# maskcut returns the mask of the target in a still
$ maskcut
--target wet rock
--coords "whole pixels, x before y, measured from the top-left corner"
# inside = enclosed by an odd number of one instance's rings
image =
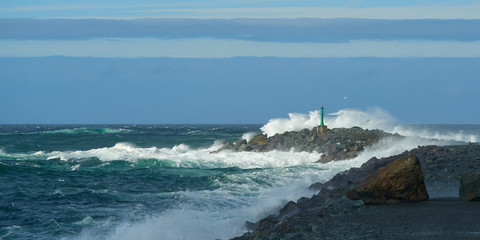
[[[364,202],[361,200],[352,200],[347,197],[343,197],[339,200],[330,202],[327,206],[326,209],[328,213],[332,215],[344,213],[348,212],[351,209],[360,207],[364,205]]]
[[[279,210],[279,215],[280,213],[279,219],[280,219],[291,216],[299,212],[300,210],[295,202],[291,201],[287,203],[283,208]]]
[[[364,214],[373,209],[383,209],[388,212],[383,214],[373,214],[372,219],[384,218],[389,216],[393,213],[398,214],[398,209],[404,205],[376,205],[362,206],[362,201],[353,201],[345,198],[345,193],[355,189],[370,175],[377,172],[389,164],[400,158],[407,158],[412,154],[418,157],[426,183],[430,186],[454,186],[458,192],[458,184],[462,176],[470,172],[480,172],[480,144],[474,143],[461,145],[449,146],[422,146],[395,156],[379,159],[373,158],[364,163],[360,168],[353,168],[335,175],[330,181],[311,184],[310,189],[317,191],[311,198],[303,197],[297,200],[296,204],[290,201],[284,209],[289,211],[299,209],[297,213],[279,219],[280,214],[250,224],[255,230],[235,239],[283,239],[292,236],[298,236],[291,233],[301,233],[303,239],[417,239],[420,235],[409,235],[408,231],[400,232],[396,230],[390,231],[392,226],[403,226],[403,220],[399,220],[399,224],[392,224],[388,221],[378,221],[386,225],[373,233],[370,219],[364,219]],[[432,206],[427,203],[416,203],[408,205],[421,210],[423,206]],[[365,225],[350,224],[352,220],[365,220]],[[334,135],[325,134],[314,140],[322,139],[325,135],[329,139],[335,138]],[[337,222],[331,222],[336,218],[342,218]],[[425,228],[421,227],[418,232],[422,233]],[[443,239],[438,233],[436,239]],[[352,141],[355,144],[363,140]],[[475,225],[476,221],[467,221]],[[450,239],[465,239],[453,237]],[[337,227],[341,224],[345,227]],[[357,215],[353,217],[349,214]]]
[[[248,144],[253,146],[258,145],[263,146],[261,145],[266,145],[268,143],[268,139],[266,134],[261,134],[254,136],[248,143]]]
[[[468,173],[462,176],[460,181],[460,185],[459,194],[461,200],[466,201],[480,201],[480,171],[478,172],[474,172]]]
[[[418,158],[414,155],[409,154],[394,161],[370,175],[351,191],[348,192],[344,195],[353,200],[361,200],[368,204],[394,203],[401,202],[412,202],[428,200],[429,197],[424,183],[422,170]]]
[[[324,153],[318,162],[323,163],[353,158],[355,157],[368,146],[377,142],[381,139],[387,137],[401,137],[398,135],[387,133],[380,130],[368,130],[357,127],[351,128],[340,128],[328,129],[327,132],[317,136],[316,128],[310,129],[305,129],[298,131],[287,132],[268,137],[264,134],[260,134],[254,137],[247,143],[243,142],[227,143],[216,152],[227,150],[234,151],[244,151],[265,152],[275,150],[286,151],[295,150],[293,151],[317,152]]]

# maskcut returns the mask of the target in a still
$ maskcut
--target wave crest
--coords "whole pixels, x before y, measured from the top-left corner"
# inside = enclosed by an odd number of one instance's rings
[[[126,161],[136,163],[142,160],[146,160],[161,161],[172,167],[197,168],[225,168],[236,167],[244,169],[263,168],[287,167],[312,164],[321,157],[320,153],[293,152],[293,151],[288,152],[274,151],[265,153],[249,152],[229,152],[225,151],[217,153],[210,153],[222,146],[219,141],[207,148],[193,149],[189,146],[184,144],[180,144],[170,148],[163,148],[151,147],[143,148],[127,142],[120,142],[111,147],[106,147],[87,150],[69,151],[61,151],[45,152],[41,151],[33,153],[10,153],[0,152],[1,158],[7,158],[23,160],[34,160],[43,159],[45,160],[58,159],[65,161],[82,161],[88,159],[95,158],[107,163],[113,161]]]
[[[129,133],[133,132],[133,130],[122,128],[73,128],[71,129],[62,129],[46,131],[36,132],[33,133],[52,134],[114,134],[125,133]]]

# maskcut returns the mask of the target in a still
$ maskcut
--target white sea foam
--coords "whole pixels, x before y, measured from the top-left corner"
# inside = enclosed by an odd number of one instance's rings
[[[467,133],[463,130],[452,131],[447,129],[442,131],[435,130],[429,129],[425,127],[422,128],[403,125],[401,126],[395,126],[391,132],[395,132],[401,135],[406,136],[413,136],[423,138],[452,141],[463,142],[478,142],[480,136],[471,133]]]
[[[415,137],[409,137],[402,140],[387,138],[367,148],[364,152],[354,159],[318,164],[307,161],[294,160],[288,164],[280,164],[276,166],[286,165],[283,167],[274,167],[245,172],[226,176],[229,180],[220,182],[217,189],[209,191],[188,191],[175,193],[175,198],[180,204],[174,208],[155,214],[150,215],[141,221],[132,222],[128,220],[118,225],[107,235],[99,238],[114,239],[156,239],[160,236],[164,239],[226,239],[240,235],[246,230],[242,228],[246,220],[255,221],[274,213],[290,200],[296,200],[303,196],[309,197],[314,193],[307,189],[311,183],[328,181],[337,173],[353,167],[359,167],[366,161],[374,156],[379,158],[397,154],[420,145],[437,144],[445,144],[449,142]],[[275,158],[279,157],[275,151],[267,153],[255,153],[247,156],[251,157],[260,156],[256,161],[269,161],[265,154]],[[242,153],[225,153],[225,155],[211,154],[223,158],[238,158],[230,161],[243,161]],[[80,239],[98,238],[97,233],[85,231]],[[288,158],[295,155],[305,157],[304,153],[291,153]],[[218,164],[217,160],[210,158],[210,160]]]
[[[62,160],[71,160],[91,158],[97,158],[103,161],[110,161],[121,160],[134,162],[143,159],[154,159],[167,162],[172,166],[179,167],[213,168],[236,167],[244,169],[278,167],[286,167],[312,163],[319,159],[321,155],[320,153],[305,153],[307,152],[298,153],[292,151],[288,152],[274,151],[266,153],[248,152],[240,152],[238,153],[225,151],[214,154],[210,152],[219,148],[218,142],[209,148],[199,149],[192,149],[188,146],[183,144],[177,145],[171,148],[159,148],[155,147],[145,148],[138,147],[129,143],[118,143],[114,146],[83,151],[58,151],[47,153],[48,159],[60,158]]]
[[[325,123],[327,123],[329,127],[334,128],[342,128],[340,127],[348,128],[356,126],[366,129],[381,129],[387,131],[391,130],[391,127],[396,125],[396,121],[395,118],[385,111],[379,108],[370,108],[365,111],[363,111],[352,109],[343,109],[335,113],[329,114],[325,119]]]
[[[269,122],[260,128],[264,134],[267,134],[268,136],[272,136],[278,133],[283,133],[287,131],[297,131],[306,128],[310,129],[314,127],[319,125],[320,121],[320,113],[317,109],[316,111],[310,111],[309,114],[291,113],[288,114],[289,118],[288,119],[278,118],[269,120]]]
[[[171,149],[137,148],[128,144],[122,144],[116,147],[122,149],[135,148],[135,151],[145,151],[157,157],[174,159],[181,166],[195,165],[205,167],[228,167],[233,166],[252,170],[226,176],[227,180],[217,182],[218,186],[213,190],[176,192],[174,198],[180,203],[174,207],[163,212],[148,214],[144,220],[136,221],[126,220],[114,226],[108,226],[109,231],[105,237],[103,231],[88,229],[82,233],[79,239],[90,239],[94,238],[109,239],[167,239],[226,239],[240,235],[244,233],[243,224],[247,221],[255,221],[274,213],[290,200],[296,200],[302,196],[309,197],[314,193],[307,189],[311,183],[328,181],[337,173],[353,167],[358,167],[372,157],[380,158],[398,154],[421,145],[435,144],[440,145],[452,143],[450,141],[427,139],[416,137],[409,137],[399,140],[395,138],[386,138],[373,145],[368,147],[357,157],[353,159],[322,164],[312,163],[320,157],[318,153],[278,152],[274,151],[266,153],[244,153],[222,152],[213,155],[209,152],[219,147],[217,143],[209,149],[194,150],[185,145],[178,145]],[[104,150],[112,151],[114,147]],[[264,168],[256,170],[252,168]]]
[[[421,129],[407,125],[402,125],[398,123],[396,119],[387,112],[379,108],[370,108],[365,111],[350,109],[343,109],[337,112],[329,114],[324,119],[325,124],[330,128],[348,128],[356,126],[366,129],[378,129],[393,133],[397,133],[401,135],[406,136],[425,138],[440,140],[449,140],[465,142],[478,142],[480,136],[459,130],[456,132],[446,129],[441,131],[429,129],[425,127]],[[271,119],[268,123],[261,127],[262,132],[270,136],[288,131],[297,131],[306,128],[311,129],[319,125],[320,121],[320,112],[318,111],[311,111],[307,114],[295,113],[290,113],[288,118],[283,118]]]
[[[315,180],[321,179],[322,169],[317,164],[311,167],[273,168],[247,172],[227,176],[228,180],[222,182],[220,187],[214,190],[177,192],[174,197],[180,204],[174,208],[147,217],[142,221],[126,221],[118,225],[106,237],[101,235],[98,230],[85,231],[78,239],[90,239],[94,238],[111,239],[165,239],[226,239],[240,235],[244,232],[243,225],[246,220],[255,221],[267,216],[292,199],[297,199],[302,196],[310,196],[314,193],[306,188]]]
[[[247,132],[242,135],[242,139],[244,139],[248,142],[249,141],[258,133],[255,132]]]
[[[392,128],[395,124],[396,120],[389,114],[379,108],[370,108],[366,111],[362,111],[353,109],[344,109],[334,113],[329,114],[325,117],[324,121],[326,125],[331,128],[342,128],[340,127],[348,128],[356,126],[368,129],[378,129],[387,130]],[[288,131],[297,131],[306,128],[310,129],[319,125],[320,121],[320,113],[317,109],[316,111],[311,111],[307,114],[295,113],[288,113],[289,118],[283,118],[271,119],[268,123],[261,127],[262,132],[270,136],[272,136],[277,133],[282,133]]]
[[[426,129],[424,132],[414,128],[398,125],[390,115],[378,109],[371,109],[365,112],[354,110],[343,110],[328,116],[325,122],[330,127],[344,127],[359,126],[365,128],[378,128],[392,132],[397,132],[408,137],[401,139],[386,138],[369,147],[357,157],[353,159],[322,164],[313,163],[321,157],[321,153],[289,152],[274,151],[265,153],[245,152],[228,152],[210,153],[221,146],[221,142],[216,142],[209,148],[195,149],[183,144],[168,148],[147,147],[143,148],[130,143],[118,143],[113,146],[82,151],[37,152],[23,157],[29,157],[80,161],[87,158],[98,158],[107,165],[111,161],[120,160],[129,161],[133,164],[143,159],[153,159],[166,162],[175,167],[188,168],[225,168],[234,167],[246,170],[235,174],[226,174],[223,180],[215,181],[216,186],[214,190],[188,191],[172,192],[177,203],[164,211],[146,213],[143,220],[133,220],[128,216],[119,222],[110,219],[104,223],[86,219],[87,225],[93,225],[84,230],[77,239],[226,239],[240,235],[244,232],[243,225],[246,220],[255,221],[275,212],[289,200],[295,200],[303,196],[310,197],[313,193],[306,188],[312,183],[327,181],[340,171],[359,166],[372,157],[380,158],[394,155],[421,145],[440,145],[449,144],[453,141],[476,140],[476,136],[460,132],[437,132]],[[318,111],[303,116],[291,114],[289,119],[273,119],[261,129],[264,131],[272,131],[295,130],[317,126],[319,119]],[[72,169],[79,169],[76,164]],[[248,134],[243,135],[248,139]]]
[[[112,134],[131,133],[135,131],[125,128],[87,128],[83,127],[81,128],[69,128],[53,130],[38,131],[26,133],[27,134],[66,134],[70,135],[81,134]],[[39,128],[37,125],[37,129]]]
[[[3,157],[8,157],[25,160],[32,159],[59,159],[65,161],[80,161],[91,158],[96,158],[107,163],[111,161],[129,161],[133,163],[143,160],[149,159],[161,161],[173,167],[196,168],[221,168],[236,167],[244,169],[261,168],[278,168],[312,164],[321,157],[321,153],[293,152],[272,151],[264,153],[252,152],[234,152],[224,151],[217,153],[211,153],[222,146],[220,142],[216,142],[208,148],[194,149],[184,144],[180,144],[170,148],[160,148],[154,147],[142,148],[130,143],[118,143],[111,147],[106,147],[87,150],[69,151],[61,151],[45,152],[41,151],[33,153],[6,153],[2,151],[0,153]],[[77,170],[81,164],[76,164],[70,168],[73,171]]]
[[[288,187],[279,187],[268,189],[258,192],[259,196],[248,198],[243,197],[243,201],[254,201],[252,205],[237,205],[226,208],[219,203],[217,199],[222,197],[225,202],[231,200],[236,201],[232,198],[238,197],[238,194],[230,199],[224,195],[218,196],[214,193],[191,192],[187,193],[188,197],[196,202],[202,202],[202,207],[194,206],[187,204],[182,205],[181,208],[169,210],[158,215],[146,219],[145,221],[136,223],[124,223],[116,227],[113,233],[111,233],[106,239],[157,239],[159,235],[163,239],[167,240],[186,239],[228,239],[243,234],[245,230],[243,226],[246,220],[254,221],[267,216],[284,204],[290,199],[296,199],[301,196],[306,194],[310,195],[314,193],[306,189],[307,185],[293,184]],[[212,196],[205,197],[208,193]]]

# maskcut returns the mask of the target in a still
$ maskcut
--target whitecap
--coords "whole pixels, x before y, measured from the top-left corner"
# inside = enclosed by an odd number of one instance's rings
[[[321,157],[321,154],[316,152],[312,153],[303,152],[299,153],[294,151],[284,152],[275,150],[267,153],[249,152],[232,152],[224,151],[217,153],[210,153],[221,146],[219,142],[215,142],[210,148],[192,149],[183,143],[170,148],[159,148],[155,147],[145,148],[137,147],[130,143],[118,143],[112,147],[108,147],[88,150],[84,151],[70,151],[62,152],[58,151],[47,154],[49,158],[59,158],[62,160],[75,160],[91,158],[97,158],[102,161],[110,161],[121,160],[133,162],[143,159],[155,159],[161,161],[167,161],[173,166],[180,167],[213,168],[238,167],[244,169],[260,168],[285,167],[308,164],[312,164]]]

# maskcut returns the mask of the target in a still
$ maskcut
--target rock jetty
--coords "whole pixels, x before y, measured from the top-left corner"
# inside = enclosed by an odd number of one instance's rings
[[[265,152],[275,150],[284,151],[288,151],[292,150],[300,152],[315,152],[324,153],[319,161],[320,163],[349,159],[355,157],[367,147],[377,142],[382,138],[391,137],[402,138],[397,134],[392,134],[379,130],[367,130],[357,127],[350,128],[338,128],[328,129],[326,133],[318,135],[316,128],[310,129],[304,129],[297,132],[293,131],[268,137],[264,134],[260,134],[252,138],[250,141],[242,140],[235,142],[227,143],[215,152],[226,151],[242,151]]]
[[[451,198],[438,198],[418,203],[410,203],[414,201],[419,201],[429,199],[424,187],[433,191],[440,186],[449,188],[458,187],[462,175],[465,183],[474,178],[475,174],[468,173],[480,171],[480,143],[451,146],[423,146],[398,155],[380,159],[372,158],[359,168],[353,168],[335,175],[331,180],[324,183],[314,183],[309,187],[317,192],[310,198],[302,197],[295,202],[290,201],[277,213],[255,223],[247,222],[244,226],[250,231],[234,240],[249,239],[405,239],[409,238],[448,239],[478,239],[476,232],[480,231],[480,223],[477,216],[480,205],[475,203],[465,204]],[[376,205],[379,203],[394,203],[396,204]],[[407,193],[401,193],[407,189]],[[423,177],[424,181],[419,180]]]

